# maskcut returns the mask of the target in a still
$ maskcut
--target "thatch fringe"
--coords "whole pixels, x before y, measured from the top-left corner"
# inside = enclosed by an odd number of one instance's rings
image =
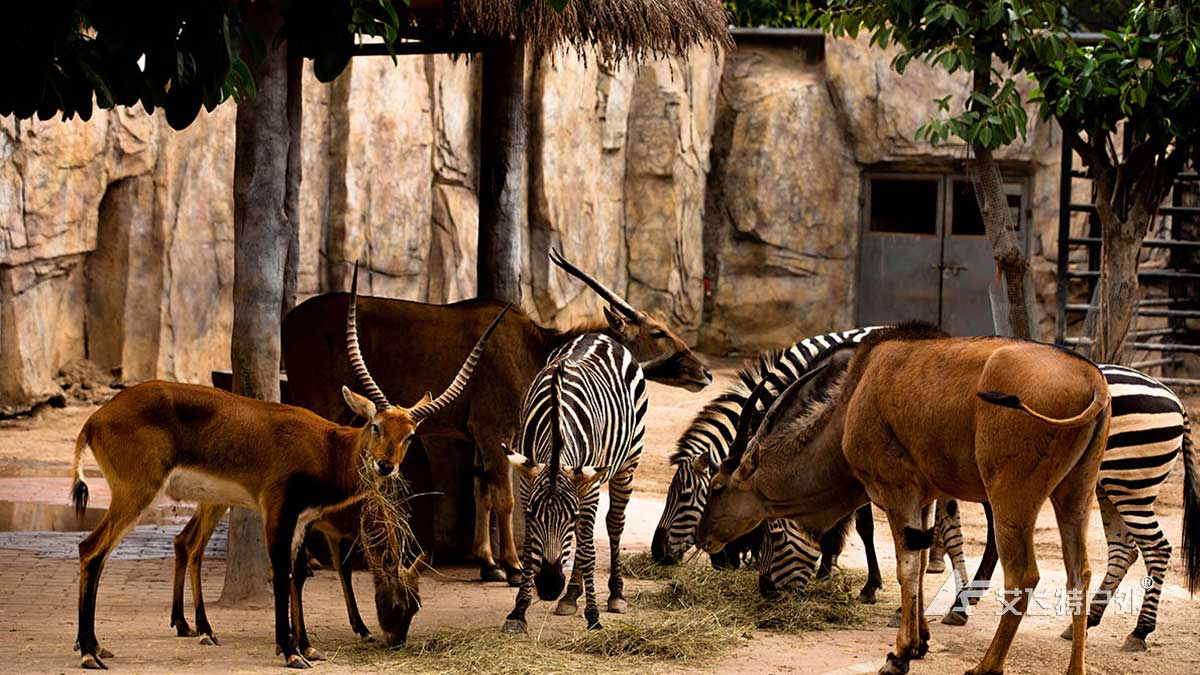
[[[731,47],[728,16],[721,0],[571,0],[560,13],[545,0],[529,0],[528,7],[522,8],[523,0],[446,0],[455,4],[451,11],[452,31],[458,34],[469,34],[487,38],[519,38],[538,56],[562,47],[570,47],[582,56],[593,53],[604,63],[614,63],[628,59],[641,60],[649,56],[684,55],[694,46],[707,46],[714,49]]]

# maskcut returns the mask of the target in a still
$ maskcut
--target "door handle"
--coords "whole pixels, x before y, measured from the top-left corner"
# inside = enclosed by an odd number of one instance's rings
[[[962,265],[953,264],[945,266],[945,270],[955,275],[967,269],[967,267]]]

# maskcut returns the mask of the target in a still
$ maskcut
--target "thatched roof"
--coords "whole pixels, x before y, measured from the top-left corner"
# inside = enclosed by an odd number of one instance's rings
[[[729,21],[721,0],[570,0],[561,12],[555,10],[547,0],[445,0],[449,5],[438,24],[449,20],[451,32],[487,38],[518,37],[537,53],[548,52],[559,47],[570,47],[582,53],[591,53],[608,62],[657,54],[684,54],[695,45],[727,46],[731,44],[728,27]],[[418,23],[426,23],[425,18],[417,15]]]

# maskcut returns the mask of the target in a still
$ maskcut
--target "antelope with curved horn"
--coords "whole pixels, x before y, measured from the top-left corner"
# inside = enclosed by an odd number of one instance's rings
[[[514,500],[508,457],[500,448],[519,430],[521,398],[554,351],[587,333],[605,333],[631,352],[649,380],[697,392],[711,382],[711,372],[667,324],[638,309],[554,250],[549,253],[552,263],[588,286],[607,302],[602,318],[565,330],[542,327],[516,308],[491,340],[490,358],[480,365],[481,372],[460,399],[426,418],[419,431],[422,438],[450,438],[470,441],[477,449],[476,461],[481,469],[475,477],[474,552],[482,579],[520,584],[521,566],[511,525]],[[475,334],[501,306],[494,301],[474,299],[443,306],[392,299],[364,297],[359,300],[359,311],[364,318],[363,352],[382,388],[394,396],[419,397],[421,381],[446,381],[458,366],[456,356],[470,349],[469,336]],[[339,293],[313,297],[294,308],[283,320],[283,350],[289,373],[289,387],[293,402],[330,419],[348,421],[344,403],[328,385],[355,382],[355,373],[345,353],[337,346],[343,326],[347,296]],[[493,557],[489,519],[494,511],[499,528],[499,549]],[[404,364],[383,369],[380,364]]]
[[[434,400],[428,393],[412,408],[391,405],[366,368],[357,341],[356,274],[346,315],[347,348],[353,365],[370,399],[342,387],[343,400],[367,423],[360,428],[337,425],[302,408],[245,398],[215,388],[154,380],[122,391],[87,419],[75,445],[72,499],[78,512],[86,508],[88,493],[81,466],[82,452],[89,447],[112,489],[112,503],[102,520],[79,546],[81,575],[77,647],[85,668],[105,668],[103,659],[112,656],[97,643],[94,622],[98,582],[109,553],[162,491],[180,501],[196,501],[210,509],[236,505],[262,512],[273,580],[276,644],[289,667],[304,668],[320,653],[307,644],[300,607],[301,575],[293,573],[303,568],[296,555],[309,523],[328,530],[350,521],[342,536],[353,536],[357,523],[345,517],[368,493],[359,468],[366,465],[382,479],[395,475],[418,425],[461,392],[493,333],[508,309],[501,310],[480,338],[446,391]],[[396,570],[376,570],[377,606],[390,642],[403,641],[418,606],[415,566],[406,569],[396,561]],[[205,542],[217,518],[204,518],[195,529]],[[380,574],[400,581],[380,600]],[[296,636],[289,625],[289,597],[295,594]],[[205,618],[197,624],[213,638]]]

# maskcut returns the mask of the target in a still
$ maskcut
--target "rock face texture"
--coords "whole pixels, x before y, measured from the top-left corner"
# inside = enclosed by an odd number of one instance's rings
[[[914,63],[902,78],[889,70],[890,55],[854,41],[759,43],[746,39],[728,55],[699,50],[687,57],[610,67],[568,52],[531,64],[527,90],[529,113],[528,227],[522,284],[525,308],[544,323],[561,326],[599,318],[600,298],[549,264],[546,253],[554,246],[637,306],[661,316],[704,349],[727,352],[782,346],[809,335],[855,324],[855,279],[863,172],[877,167],[921,167],[961,173],[964,149],[953,145],[937,148],[912,141],[916,126],[935,111],[932,97],[966,92],[966,81]],[[98,111],[89,123],[0,121],[0,415],[23,412],[61,392],[53,380],[65,364],[85,358],[129,382],[158,377],[207,383],[211,369],[228,367],[231,322],[234,111],[232,104],[202,117],[180,134],[140,110]],[[330,86],[305,76],[298,297],[347,288],[353,261],[360,261],[364,292],[443,304],[474,296],[477,217],[480,63],[437,56],[408,56],[397,60],[361,58]],[[1028,139],[1004,151],[1005,162],[1029,177],[1035,277],[1045,307],[1052,307],[1059,141],[1051,126],[1032,125]]]

